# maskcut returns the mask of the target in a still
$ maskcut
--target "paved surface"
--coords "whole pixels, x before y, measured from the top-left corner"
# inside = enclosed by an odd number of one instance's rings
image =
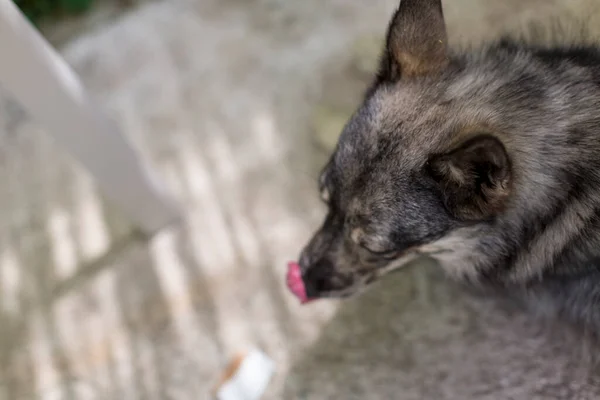
[[[185,206],[185,222],[146,242],[134,236],[126,218],[102,200],[89,178],[53,144],[5,92],[0,99],[0,191],[0,399],[205,399],[230,356],[253,345],[260,347],[276,360],[277,374],[265,399],[472,399],[590,398],[597,387],[577,354],[540,333],[522,313],[500,309],[495,302],[474,300],[444,282],[424,264],[413,273],[391,279],[362,297],[343,304],[323,302],[301,308],[282,286],[286,261],[296,255],[323,213],[315,192],[315,178],[343,122],[354,106],[372,69],[378,42],[396,0],[302,0],[152,1],[63,45],[62,52],[90,90],[137,143]],[[489,38],[524,16],[544,13],[535,7],[551,8],[554,1],[520,1],[464,0],[447,3],[448,26],[454,42],[475,42]]]

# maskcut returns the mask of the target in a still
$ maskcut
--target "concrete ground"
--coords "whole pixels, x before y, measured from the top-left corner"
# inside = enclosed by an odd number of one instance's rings
[[[410,271],[383,282],[364,296],[345,302],[320,302],[301,308],[282,285],[286,260],[294,259],[324,212],[316,196],[315,179],[346,117],[355,105],[373,69],[381,36],[396,0],[309,0],[295,1],[273,0],[150,1],[65,42],[61,31],[61,51],[89,89],[134,140],[185,206],[184,222],[146,241],[136,237],[126,217],[104,202],[91,181],[4,92],[0,98],[0,371],[0,399],[207,399],[226,362],[237,352],[257,345],[275,360],[277,373],[264,399],[599,399],[599,385],[582,355],[590,350],[546,335],[544,328],[513,307],[471,297],[440,278],[436,268],[421,262]],[[520,20],[550,11],[559,0],[460,0],[444,4],[453,42],[472,43],[491,38]]]

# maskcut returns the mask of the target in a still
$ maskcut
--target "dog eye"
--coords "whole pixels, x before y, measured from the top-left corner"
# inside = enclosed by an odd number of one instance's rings
[[[375,256],[388,259],[395,258],[399,253],[398,251],[394,249],[383,250],[375,250],[371,248],[370,248],[365,244],[360,242],[359,246],[370,253],[371,254]]]

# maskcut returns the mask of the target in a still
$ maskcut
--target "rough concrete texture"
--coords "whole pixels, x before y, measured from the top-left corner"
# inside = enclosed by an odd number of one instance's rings
[[[365,86],[378,43],[396,0],[253,0],[170,1],[149,2],[66,43],[60,50],[88,87],[142,150],[184,205],[184,222],[146,242],[134,236],[127,218],[102,200],[89,177],[45,136],[44,132],[4,92],[0,106],[0,189],[0,299],[0,399],[205,399],[228,359],[236,352],[257,345],[275,359],[278,372],[264,399],[593,399],[598,388],[590,366],[581,355],[591,351],[563,334],[549,335],[546,328],[513,307],[472,297],[443,280],[434,266],[423,263],[372,288],[366,295],[346,302],[319,302],[300,308],[282,284],[286,260],[295,257],[324,212],[315,191],[315,179],[347,115],[351,113]],[[453,43],[473,43],[493,37],[524,19],[552,12],[558,0],[463,0],[444,3]],[[582,10],[582,1],[568,2],[569,16]]]

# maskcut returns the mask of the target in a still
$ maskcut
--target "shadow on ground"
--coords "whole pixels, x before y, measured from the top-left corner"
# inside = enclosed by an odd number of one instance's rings
[[[443,400],[576,399],[594,399],[600,397],[599,369],[591,362],[585,342],[571,332],[559,329],[553,332],[550,327],[523,311],[516,302],[487,297],[482,298],[446,280],[437,265],[429,260],[414,262],[411,267],[376,285],[363,295],[341,305],[336,314],[323,328],[320,337],[295,363],[287,379],[283,399],[399,399],[404,400],[437,399]]]

